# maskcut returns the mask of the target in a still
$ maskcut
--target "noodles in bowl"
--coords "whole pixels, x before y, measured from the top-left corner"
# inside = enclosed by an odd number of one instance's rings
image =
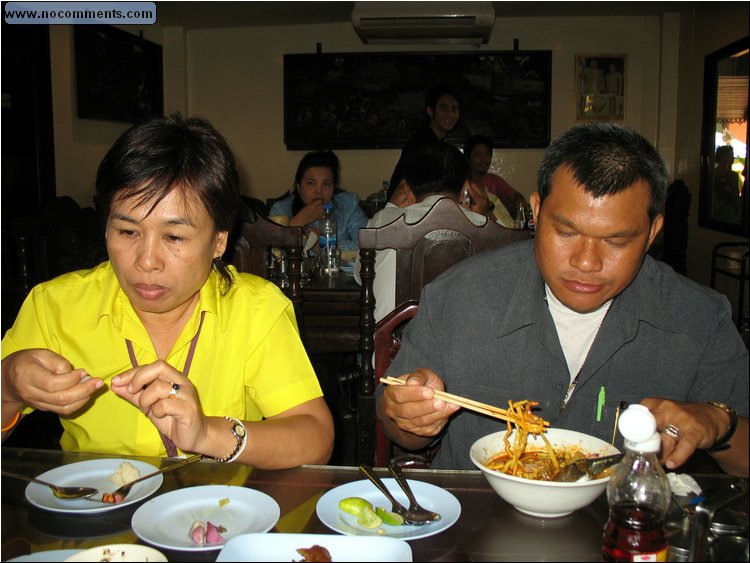
[[[529,450],[525,448],[522,454],[517,458],[505,451],[486,461],[486,466],[490,469],[525,479],[548,481],[552,480],[562,467],[576,460],[583,459],[589,456],[578,446],[568,446],[556,449],[551,448]]]
[[[490,434],[477,440],[470,449],[470,459],[483,472],[489,483],[499,496],[522,512],[537,517],[558,517],[566,515],[593,502],[606,488],[609,477],[582,482],[569,483],[530,479],[493,469],[489,465],[506,462],[502,457],[508,453],[505,449],[507,443],[516,444],[516,430],[506,435],[505,431]],[[571,455],[586,457],[612,455],[620,452],[614,446],[595,437],[569,430],[551,428],[540,434],[529,434],[523,451],[519,451],[516,457],[521,468],[531,467],[522,456],[526,451],[530,462],[535,456],[542,460],[551,448],[555,452],[557,463],[561,465],[565,463],[564,456]],[[550,461],[546,459],[542,463],[549,465]]]

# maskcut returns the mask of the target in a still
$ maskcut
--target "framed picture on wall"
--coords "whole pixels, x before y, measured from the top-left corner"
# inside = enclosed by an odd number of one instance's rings
[[[289,150],[401,148],[416,130],[426,123],[424,103],[426,91],[435,84],[445,84],[457,93],[461,105],[459,121],[445,141],[461,146],[469,135],[482,134],[491,137],[496,148],[546,148],[550,142],[551,90],[551,51],[481,51],[477,52],[340,53],[284,54],[284,140]]]
[[[112,26],[100,25],[75,25],[74,30],[75,62],[78,118],[134,123],[142,119],[163,114],[163,101],[162,46]]]
[[[627,56],[623,55],[575,55],[576,115],[576,120],[624,120],[626,97],[626,68]]]

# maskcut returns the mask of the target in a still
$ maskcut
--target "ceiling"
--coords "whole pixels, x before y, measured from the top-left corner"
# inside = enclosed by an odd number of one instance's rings
[[[354,2],[342,1],[291,1],[287,2],[243,1],[159,1],[157,5],[157,22],[163,26],[179,26],[191,29],[226,27],[263,26],[344,22],[349,21]],[[623,2],[597,1],[571,2],[503,1],[494,3],[496,17],[528,17],[544,15],[558,17],[602,16],[607,15],[655,15],[683,10],[692,6],[721,4],[717,2]]]

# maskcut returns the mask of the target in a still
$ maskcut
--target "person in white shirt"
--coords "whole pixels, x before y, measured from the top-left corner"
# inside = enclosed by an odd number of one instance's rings
[[[486,225],[488,205],[484,190],[467,181],[468,164],[459,149],[447,143],[435,144],[416,148],[405,156],[403,163],[403,177],[385,208],[374,215],[368,222],[367,227],[374,228],[388,224],[404,215],[408,223],[415,223],[422,219],[439,199],[447,196],[460,204],[467,218],[476,225]],[[376,323],[395,308],[396,252],[390,249],[376,251],[373,291],[375,299],[374,316]],[[361,284],[359,259],[357,255],[354,271],[357,283]],[[465,202],[463,197],[465,190],[469,196]]]

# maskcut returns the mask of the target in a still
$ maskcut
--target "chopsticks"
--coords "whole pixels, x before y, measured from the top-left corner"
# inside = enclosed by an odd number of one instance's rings
[[[434,390],[434,396],[448,403],[454,404],[463,408],[516,424],[518,423],[517,418],[506,410],[456,395],[438,390]],[[393,377],[380,378],[380,382],[391,385],[405,385],[406,381]],[[549,426],[549,422],[545,420],[543,426]]]

